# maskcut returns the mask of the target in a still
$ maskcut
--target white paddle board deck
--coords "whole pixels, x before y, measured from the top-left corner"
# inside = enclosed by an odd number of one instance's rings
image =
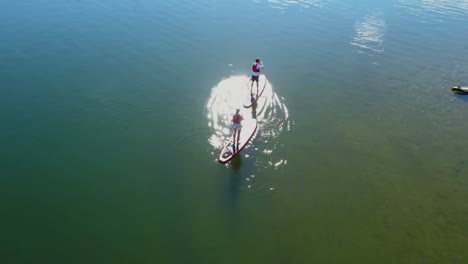
[[[247,108],[249,108],[253,106],[258,100],[263,93],[265,89],[266,85],[266,79],[265,75],[261,74],[259,77],[258,90],[258,94],[256,94],[257,89],[256,85],[258,84],[255,82],[253,82],[253,85],[251,90],[253,94],[253,97],[249,92],[248,102],[244,103],[244,107]],[[248,85],[252,85],[252,81],[250,81]],[[250,92],[250,86],[248,88]]]
[[[255,133],[257,128],[257,119],[249,119],[242,121],[242,127],[239,142],[234,143],[232,133],[225,141],[222,148],[218,158],[218,161],[222,163],[227,163],[239,153],[248,143],[252,137]],[[232,132],[233,134],[233,129]]]

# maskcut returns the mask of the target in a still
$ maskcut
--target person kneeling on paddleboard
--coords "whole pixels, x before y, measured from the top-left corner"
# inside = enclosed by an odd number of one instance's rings
[[[251,98],[254,98],[252,93],[253,83],[255,80],[257,87],[257,97],[258,95],[259,81],[260,69],[262,69],[265,67],[258,57],[252,65],[252,73],[251,82],[252,80],[251,87]]]
[[[233,116],[233,120],[232,118],[234,132],[233,135],[233,152],[235,152],[235,146],[238,145],[237,146],[238,149],[241,130],[242,127],[241,122],[243,119],[243,118],[239,113],[240,109],[236,109],[236,113]],[[236,143],[236,132],[237,134],[237,145]]]

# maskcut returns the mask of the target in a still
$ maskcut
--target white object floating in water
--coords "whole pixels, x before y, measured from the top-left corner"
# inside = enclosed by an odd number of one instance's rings
[[[276,188],[269,188],[271,191],[275,189]]]
[[[283,162],[283,160],[278,161],[280,162],[275,163],[274,167],[275,166],[276,167],[282,164]]]
[[[233,64],[228,64],[229,67],[233,67]]]
[[[269,150],[265,149],[264,151],[263,149],[263,153],[268,154],[270,154],[274,151],[273,150]]]

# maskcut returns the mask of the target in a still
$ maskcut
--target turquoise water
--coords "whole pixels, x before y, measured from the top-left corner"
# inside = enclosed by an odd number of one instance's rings
[[[464,0],[427,1],[423,0],[362,1],[310,0],[286,1],[241,0],[234,3],[214,1],[4,1],[0,10],[0,133],[1,263],[398,263],[466,263],[468,259],[468,143],[466,139],[468,98],[451,94],[450,87],[459,83],[468,87],[468,2]],[[241,109],[244,116],[255,116],[259,122],[258,133],[240,156],[224,166],[216,161],[221,140],[228,134],[229,116],[241,104],[247,89],[245,83],[255,56],[263,59],[268,85],[255,110]]]

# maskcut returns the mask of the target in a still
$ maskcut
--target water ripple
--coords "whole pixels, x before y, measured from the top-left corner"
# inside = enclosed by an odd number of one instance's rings
[[[287,10],[289,7],[294,6],[302,8],[319,7],[323,6],[322,5],[322,0],[266,0],[267,3],[271,8],[276,9],[283,11]],[[254,0],[255,3],[260,3],[263,1],[259,0]]]
[[[443,21],[447,15],[454,17],[465,17],[468,13],[468,0],[400,0],[397,6],[401,7],[405,9],[411,14],[416,16],[422,19],[421,23],[422,22],[427,22],[426,19],[435,17],[437,21]]]
[[[375,13],[366,17],[365,17],[363,21],[357,22],[355,25],[356,35],[353,39],[350,44],[357,47],[357,52],[364,53],[369,55],[373,55],[373,53],[384,53],[383,38],[386,25],[382,13]]]
[[[249,90],[250,92],[249,79],[247,76],[233,76],[223,80],[216,86],[212,89],[210,97],[207,104],[207,125],[213,132],[207,141],[215,148],[219,148],[223,142],[225,138],[230,136],[232,132],[229,128],[231,124],[231,118],[236,109],[240,109],[240,113],[246,118],[257,118],[258,124],[257,139],[248,144],[256,150],[255,163],[257,168],[273,167],[276,168],[287,164],[287,160],[281,150],[284,146],[280,139],[280,135],[286,131],[291,130],[292,124],[290,120],[289,113],[283,98],[279,97],[273,90],[271,83],[267,80],[264,92],[254,107],[247,109],[243,107],[244,103],[249,100]]]

